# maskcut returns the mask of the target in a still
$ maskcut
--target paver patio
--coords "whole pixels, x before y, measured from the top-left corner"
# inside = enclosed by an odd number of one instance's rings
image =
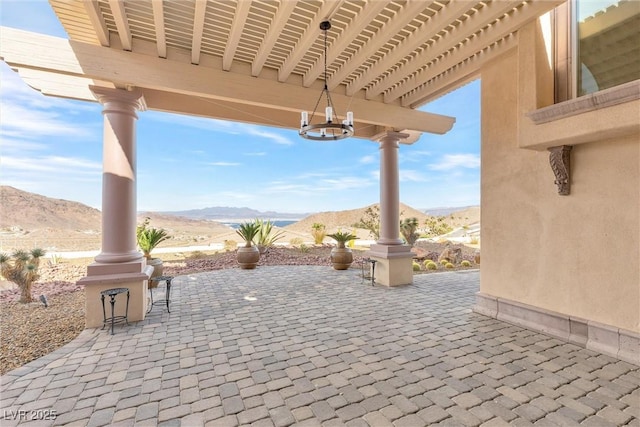
[[[414,276],[414,285],[391,289],[362,282],[358,270],[334,271],[329,267],[295,266],[260,267],[255,270],[230,269],[178,277],[173,280],[171,314],[158,305],[144,322],[117,327],[113,337],[106,330],[85,330],[75,341],[53,353],[1,377],[2,427],[56,412],[56,420],[45,420],[33,425],[109,425],[226,426],[347,425],[351,426],[496,425],[640,425],[640,368],[559,340],[471,312],[479,282],[478,271],[442,273]]]

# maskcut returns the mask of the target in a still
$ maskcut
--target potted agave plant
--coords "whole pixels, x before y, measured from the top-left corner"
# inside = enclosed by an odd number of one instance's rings
[[[154,270],[151,277],[157,277],[162,275],[163,271],[163,263],[161,258],[152,258],[151,252],[162,242],[171,238],[165,230],[149,226],[150,217],[146,217],[142,224],[137,227],[136,232],[137,244],[147,260],[147,265],[153,266]],[[150,286],[156,282],[154,281],[149,281]]]
[[[337,246],[331,250],[331,260],[333,268],[337,270],[344,270],[348,269],[353,261],[353,254],[350,248],[346,247],[346,243],[357,238],[357,236],[349,232],[336,231],[338,232],[326,235],[337,242]]]
[[[255,221],[259,226],[259,230],[256,236],[256,244],[258,248],[261,255],[265,254],[269,248],[273,246],[277,240],[278,240],[282,237],[284,233],[282,230],[274,232],[273,228],[273,224],[270,220],[266,220],[256,219]]]
[[[257,246],[253,245],[253,241],[260,230],[260,224],[258,221],[242,222],[236,232],[245,242],[244,246],[237,249],[237,261],[241,269],[255,269],[260,257],[260,252]]]

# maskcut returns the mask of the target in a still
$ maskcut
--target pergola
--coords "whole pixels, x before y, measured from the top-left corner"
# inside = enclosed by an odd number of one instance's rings
[[[398,238],[397,226],[399,217],[398,143],[414,143],[422,132],[443,134],[450,130],[456,119],[418,110],[421,106],[478,77],[481,67],[516,45],[516,31],[563,1],[505,0],[465,1],[448,0],[338,1],[244,0],[230,1],[194,0],[49,0],[52,7],[69,36],[68,40],[1,27],[0,57],[30,85],[46,95],[101,102],[105,108],[103,211],[103,249],[83,280],[97,292],[116,283],[140,283],[138,294],[132,292],[132,300],[140,298],[140,316],[144,316],[147,269],[135,247],[135,112],[150,109],[293,129],[300,128],[300,111],[310,111],[326,80],[338,113],[355,112],[355,136],[381,143],[381,237],[370,253],[380,261],[378,269],[382,283],[392,286],[411,282],[411,254]],[[327,72],[324,76],[323,41],[319,24],[328,19],[333,27],[328,31]],[[87,326],[95,324],[88,316]]]

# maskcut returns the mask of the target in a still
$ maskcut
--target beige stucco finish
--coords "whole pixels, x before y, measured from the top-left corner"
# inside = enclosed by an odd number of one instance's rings
[[[554,144],[552,137],[538,150],[522,148],[522,129],[533,126],[524,112],[542,107],[540,92],[549,89],[541,70],[530,65],[540,39],[538,29],[533,24],[519,33],[519,46],[482,69],[482,155],[481,190],[482,218],[482,254],[481,293],[635,332],[640,330],[640,135],[626,130],[622,137],[613,129],[595,141],[576,139],[571,154],[571,195],[558,196],[545,145],[562,145],[561,140]],[[554,121],[553,125],[562,129],[562,137],[572,133],[578,135],[591,127],[593,112]],[[624,106],[627,111],[640,111],[637,99]],[[597,114],[613,119],[610,110],[604,109]]]

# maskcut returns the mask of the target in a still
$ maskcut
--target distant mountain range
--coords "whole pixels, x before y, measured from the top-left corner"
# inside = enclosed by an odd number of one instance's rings
[[[24,191],[8,186],[0,186],[0,252],[24,247],[42,247],[48,250],[92,250],[100,248],[101,230],[101,212],[78,202],[52,198]],[[337,229],[351,229],[365,213],[367,206],[357,209],[306,214],[296,214],[271,211],[261,211],[249,208],[212,207],[208,208],[169,212],[138,212],[138,221],[150,216],[151,226],[165,228],[171,235],[170,246],[187,246],[195,243],[208,244],[213,241],[236,237],[233,230],[222,223],[249,220],[255,218],[297,221],[283,228],[287,231],[304,235],[310,233],[313,223],[323,223],[331,233]],[[431,215],[446,217],[445,221],[454,227],[479,223],[480,217],[480,207],[474,206],[465,208],[439,208],[426,210]],[[401,203],[402,218],[416,217],[422,224],[428,214]],[[368,238],[367,230],[358,230],[363,238]]]
[[[193,219],[222,221],[236,219],[249,219],[258,218],[276,220],[299,220],[309,215],[309,213],[296,214],[271,211],[261,211],[245,207],[210,207],[206,208],[178,211],[174,211],[160,212],[161,214],[178,216]]]
[[[9,186],[0,186],[1,211],[0,216],[0,228],[4,229],[21,228],[25,230],[49,229],[101,232],[101,212],[78,202],[51,198],[17,189]],[[304,227],[319,221],[329,224],[335,223],[341,226],[350,226],[363,216],[366,207],[343,211],[333,211],[313,213],[288,213],[272,211],[262,211],[246,207],[207,207],[209,208],[163,212],[138,212],[139,219],[149,215],[157,226],[172,228],[182,225],[195,226],[211,221],[227,222],[231,220],[249,220],[255,218],[300,221]],[[401,209],[404,217],[415,216],[422,222],[426,215],[439,216],[450,216],[454,214],[457,223],[469,224],[479,221],[480,210],[478,206],[458,207],[443,207],[427,209],[415,209],[401,203]]]
[[[476,208],[479,206],[473,205],[457,207],[439,207],[422,209],[422,211],[428,215],[433,216],[447,216],[460,211],[463,211],[469,209]]]

